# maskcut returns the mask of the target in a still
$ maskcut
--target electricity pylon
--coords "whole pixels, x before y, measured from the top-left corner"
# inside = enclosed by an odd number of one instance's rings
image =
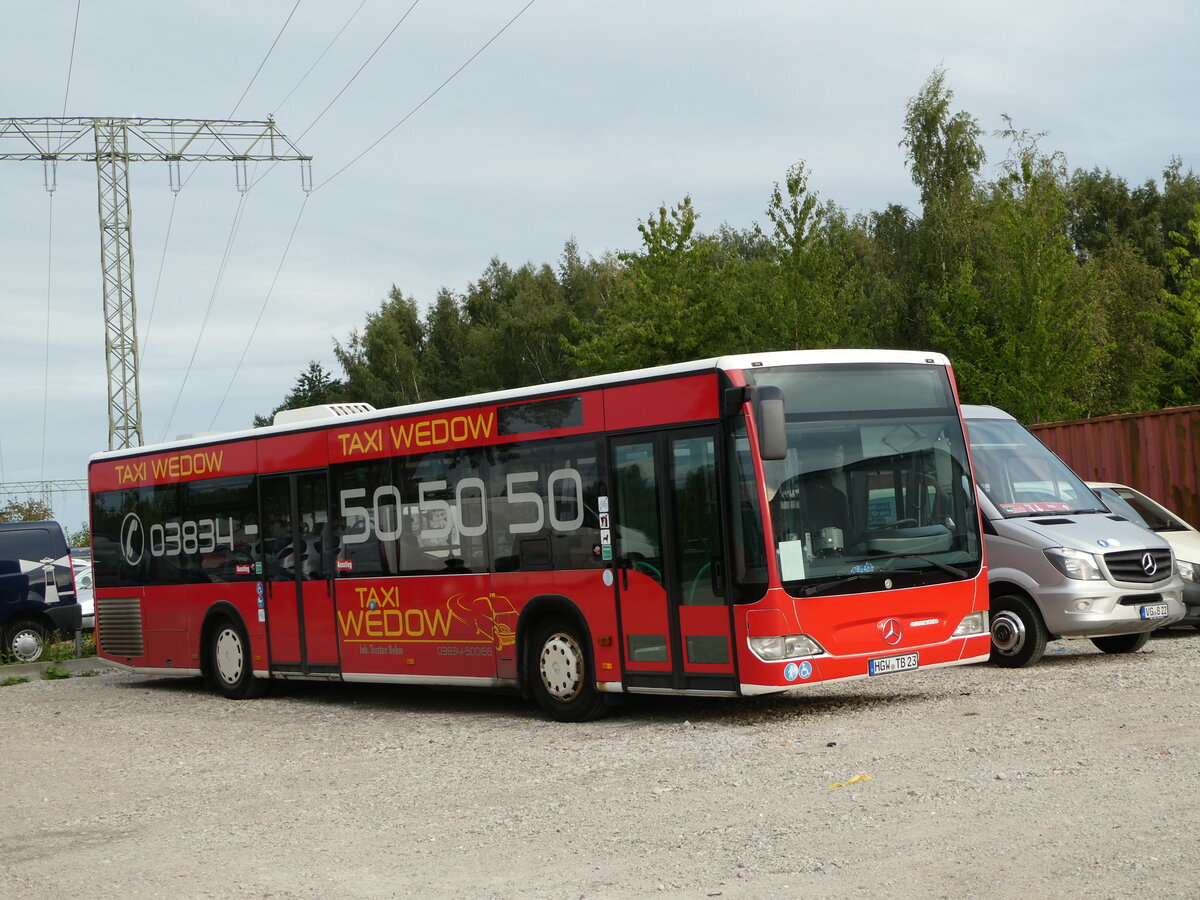
[[[248,161],[300,160],[303,189],[311,192],[311,157],[301,153],[277,128],[274,122],[136,118],[4,118],[0,119],[0,159],[43,161],[46,190],[53,192],[56,185],[56,164],[61,161],[94,161],[96,165],[101,236],[101,257],[109,411],[109,450],[138,446],[143,443],[141,412],[128,166],[131,161],[167,161],[171,189],[181,189],[180,163],[222,160],[235,162],[237,188],[243,192],[249,190]]]

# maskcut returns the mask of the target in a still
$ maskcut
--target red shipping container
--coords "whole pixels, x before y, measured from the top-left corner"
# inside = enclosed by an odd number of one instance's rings
[[[1085,480],[1122,483],[1142,491],[1194,525],[1200,525],[1200,505],[1198,465],[1200,458],[1200,405],[1137,413],[1122,414],[1075,421],[1032,425],[1030,430]]]

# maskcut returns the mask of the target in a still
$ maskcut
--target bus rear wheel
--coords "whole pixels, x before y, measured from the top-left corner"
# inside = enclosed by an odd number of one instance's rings
[[[535,626],[531,636],[530,651],[529,682],[538,705],[548,716],[558,721],[575,722],[588,721],[601,717],[607,710],[607,700],[596,688],[589,655],[577,629],[561,619],[547,619]]]
[[[1117,635],[1092,638],[1092,643],[1100,650],[1106,653],[1133,653],[1143,648],[1150,638],[1150,632],[1143,632],[1135,634]]]
[[[209,678],[216,692],[229,699],[247,699],[259,696],[266,692],[267,680],[254,677],[249,642],[244,629],[239,623],[229,618],[222,618],[215,623],[210,635],[209,658]]]

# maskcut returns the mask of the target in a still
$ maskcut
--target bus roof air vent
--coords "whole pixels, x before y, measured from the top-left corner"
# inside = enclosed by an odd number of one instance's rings
[[[275,414],[273,421],[274,425],[292,424],[306,421],[336,418],[377,411],[373,405],[366,403],[340,403],[311,406],[297,409],[282,410]]]

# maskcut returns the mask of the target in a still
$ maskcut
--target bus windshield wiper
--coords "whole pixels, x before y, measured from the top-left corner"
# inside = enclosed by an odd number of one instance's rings
[[[809,586],[802,590],[802,596],[812,596],[821,592],[834,589],[856,581],[878,576],[883,574],[882,570],[871,572],[855,572],[843,577]]]
[[[893,553],[880,556],[875,556],[869,557],[869,561],[873,562],[877,560],[886,559],[915,559],[920,560],[957,577],[964,579],[969,577],[968,573],[954,566],[935,560],[923,555],[915,553]]]

